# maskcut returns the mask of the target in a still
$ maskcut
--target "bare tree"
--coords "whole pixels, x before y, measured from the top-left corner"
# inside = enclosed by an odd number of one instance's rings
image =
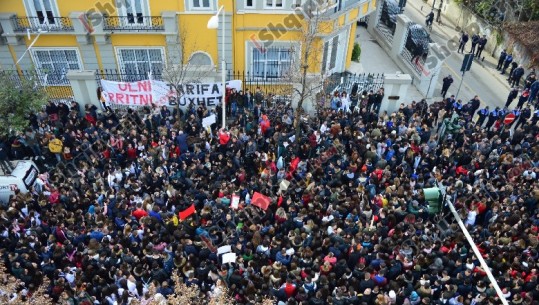
[[[181,115],[182,98],[184,94],[184,85],[192,83],[200,83],[204,78],[209,76],[216,68],[210,65],[205,65],[195,61],[191,55],[196,51],[199,50],[196,43],[196,39],[188,37],[188,28],[185,23],[181,23],[178,33],[178,40],[177,44],[168,47],[167,50],[168,55],[162,73],[163,81],[167,82],[175,92],[175,98],[174,105],[176,109],[176,120],[182,128],[183,127]]]
[[[298,29],[297,36],[298,47],[291,47],[291,63],[290,68],[285,77],[289,83],[293,84],[292,89],[292,98],[297,100],[296,110],[294,116],[295,138],[299,139],[301,132],[301,121],[304,110],[303,106],[305,102],[315,99],[323,88],[324,71],[314,74],[308,72],[319,69],[317,67],[321,65],[323,58],[323,40],[320,36],[320,33],[326,33],[332,29],[332,20],[323,17],[328,4],[323,5],[318,5],[307,7],[303,7],[302,14],[303,23],[302,28]]]

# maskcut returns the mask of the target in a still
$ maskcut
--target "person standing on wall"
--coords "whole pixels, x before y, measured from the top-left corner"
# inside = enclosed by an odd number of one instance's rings
[[[380,88],[376,94],[375,93],[373,109],[376,114],[378,115],[380,110],[382,101],[383,101],[384,95],[384,88]]]

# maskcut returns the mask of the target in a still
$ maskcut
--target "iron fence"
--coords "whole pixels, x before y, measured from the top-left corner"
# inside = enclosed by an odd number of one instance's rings
[[[394,30],[391,29],[384,24],[382,23],[378,23],[378,24],[376,27],[377,32],[384,38],[386,43],[391,46],[394,34]]]
[[[390,4],[388,7],[388,1],[383,1],[385,2],[381,5],[382,11],[378,14],[379,18],[376,24],[376,31],[384,38],[386,43],[391,47],[393,38],[396,28],[396,12],[392,10],[394,9]]]
[[[164,24],[162,16],[146,16],[129,14],[126,16],[104,16],[104,29],[109,31],[113,30],[118,31],[164,31]]]
[[[33,32],[43,31],[44,32],[70,32],[74,31],[74,28],[70,18],[66,17],[39,16],[37,17],[21,17],[13,16],[11,19],[13,26],[14,32],[25,32],[29,29]]]
[[[134,82],[143,80],[147,80],[151,76],[152,79],[157,80],[163,80],[162,71],[158,69],[154,69],[150,72],[141,72],[136,70],[126,69],[116,70],[118,69],[106,69],[102,70],[96,70],[96,80],[99,86],[100,79],[103,79],[111,81],[122,82]]]
[[[353,74],[346,72],[342,73],[336,73],[327,78],[325,88],[326,94],[331,94],[336,91],[345,91],[350,93],[355,83],[358,85],[358,91],[361,92],[365,90],[368,91],[372,90],[375,91],[384,86],[384,74],[374,74],[369,73]]]
[[[22,86],[22,82],[25,80],[33,83],[35,88],[44,88],[48,98],[54,102],[60,102],[65,103],[70,101],[74,99],[73,90],[68,79],[62,86],[47,86],[47,74],[37,72],[33,71],[23,70],[5,70],[0,72],[7,76],[16,86]]]
[[[267,94],[272,94],[282,96],[287,96],[292,95],[293,86],[290,82],[283,78],[276,77],[266,78],[262,78],[255,74],[248,71],[230,71],[230,69],[227,73],[227,81],[234,80],[241,80],[243,85],[243,89],[248,90],[253,93],[259,88],[262,91]]]

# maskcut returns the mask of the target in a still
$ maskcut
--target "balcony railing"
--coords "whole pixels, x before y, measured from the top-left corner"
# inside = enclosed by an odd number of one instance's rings
[[[34,32],[42,31],[49,32],[70,32],[74,31],[73,25],[70,18],[66,17],[19,17],[15,16],[11,18],[13,23],[13,28],[15,32],[25,32],[29,29]]]
[[[160,16],[153,16],[131,15],[126,16],[104,16],[104,30],[115,31],[133,31],[137,32],[150,31],[163,31],[164,27],[163,18]]]

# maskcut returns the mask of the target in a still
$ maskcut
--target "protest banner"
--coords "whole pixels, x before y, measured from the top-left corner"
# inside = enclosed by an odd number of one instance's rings
[[[151,80],[145,80],[134,82],[117,82],[105,80],[101,80],[101,86],[103,89],[103,97],[105,101],[115,105],[120,105],[132,107],[149,106],[175,106],[179,104],[180,108],[186,109],[191,105],[195,106],[204,105],[208,108],[213,108],[222,102],[223,92],[221,83],[200,83],[184,84],[176,87],[163,81]],[[227,83],[227,87],[234,88],[241,91],[241,80],[233,80]],[[180,90],[181,94],[178,95],[176,89]],[[179,100],[176,97],[181,96]]]
[[[232,205],[230,205],[232,209],[238,209],[239,207],[240,197],[236,195],[233,195],[232,197],[231,204]]]
[[[217,254],[220,255],[228,253],[230,253],[232,250],[230,245],[224,245],[226,246],[222,246],[217,249]]]
[[[222,262],[223,264],[230,263],[235,263],[236,261],[237,256],[236,253],[231,252],[233,253],[227,253],[222,256]]]
[[[190,207],[183,211],[179,212],[179,216],[180,220],[184,220],[196,212],[195,206],[193,203]]]
[[[216,116],[217,115],[213,114],[207,117],[203,118],[202,122],[202,126],[205,128],[209,127],[213,124],[216,123]]]
[[[251,204],[260,208],[265,211],[269,206],[271,200],[270,199],[270,198],[257,192],[255,192],[251,201]]]

